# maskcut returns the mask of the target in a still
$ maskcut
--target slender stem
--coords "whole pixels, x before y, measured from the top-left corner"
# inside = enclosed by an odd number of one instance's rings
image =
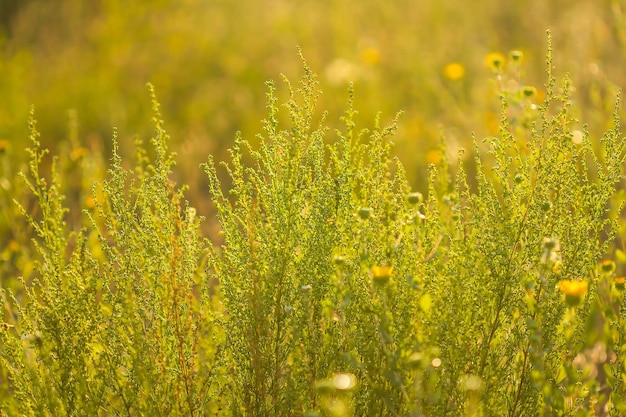
[[[522,365],[521,370],[520,380],[517,387],[514,402],[512,408],[509,409],[509,417],[513,417],[519,403],[521,399],[522,390],[525,382],[525,372],[529,356],[530,346],[531,342],[529,338],[526,344],[523,354],[524,356]],[[537,315],[536,309],[531,315],[531,319],[534,321]],[[540,285],[538,292],[537,298],[539,298],[541,291],[541,287]]]
[[[281,308],[285,276],[286,276],[287,261],[286,255],[280,258],[282,259],[279,275],[278,290],[274,310],[274,315],[277,321],[274,339],[274,372],[272,384],[272,388],[274,405],[274,416],[278,416],[280,404],[278,400],[279,386],[278,382],[281,368],[280,351],[281,346],[280,341],[282,330],[284,312]],[[293,209],[291,193],[288,193],[289,199],[288,204],[286,229],[283,235],[283,248],[287,248],[288,240],[291,234],[293,213],[292,210]],[[283,253],[288,253],[288,251]]]
[[[483,352],[481,356],[481,360],[479,368],[479,375],[483,376],[483,373],[487,363],[488,354],[490,346],[496,331],[499,326],[499,320],[500,314],[503,308],[505,298],[510,280],[508,279],[511,273],[511,269],[513,258],[519,244],[526,220],[531,206],[530,201],[534,192],[535,188],[533,187],[529,201],[520,224],[519,230],[514,242],[513,247],[510,252],[505,276],[508,278],[504,281],[504,285],[498,296],[498,300],[497,304],[495,317],[491,327],[490,333]]]

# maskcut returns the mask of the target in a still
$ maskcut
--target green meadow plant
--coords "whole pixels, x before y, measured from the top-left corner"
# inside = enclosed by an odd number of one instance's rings
[[[556,82],[550,49],[545,99],[537,99],[535,87],[524,85],[498,61],[491,63],[500,99],[501,116],[498,135],[474,141],[473,149],[460,151],[456,163],[448,163],[445,137],[441,139],[440,162],[430,167],[426,190],[413,190],[401,161],[391,153],[400,115],[385,125],[380,115],[369,128],[360,127],[351,87],[340,130],[328,129],[330,115],[316,109],[321,92],[316,76],[303,60],[304,76],[296,87],[285,78],[286,100],[275,83],[267,83],[267,113],[261,134],[251,142],[237,135],[228,162],[215,163],[211,156],[203,166],[221,234],[210,241],[200,236],[201,217],[185,199],[184,189],[171,179],[175,159],[152,91],[155,133],[148,148],[138,140],[134,169],[125,168],[114,137],[113,155],[105,178],[95,184],[78,229],[68,226],[62,170],[53,162],[48,180],[39,172],[44,155],[31,117],[30,166],[23,180],[37,202],[37,210],[20,206],[34,233],[32,244],[38,254],[35,278],[21,280],[21,290],[2,290],[4,318],[0,328],[0,415],[458,416],[618,416],[626,413],[626,312],[623,271],[622,180],[626,149],[619,124],[619,93],[610,127],[602,138],[592,138],[577,118],[570,79]],[[512,62],[521,61],[521,52],[512,52]]]
[[[183,201],[182,192],[168,177],[174,160],[167,150],[167,138],[154,100],[156,134],[152,140],[154,155],[151,159],[139,144],[135,170],[123,169],[114,136],[114,150],[107,178],[93,187],[94,209],[84,211],[88,222],[78,231],[68,230],[56,158],[50,179],[43,179],[38,168],[46,152],[40,148],[34,120],[29,123],[31,140],[29,172],[22,177],[38,203],[37,217],[22,207],[34,231],[33,244],[39,254],[37,273],[32,282],[23,281],[25,292],[19,299],[11,292],[3,291],[3,305],[9,319],[2,325],[0,355],[2,374],[0,410],[7,415],[201,415],[208,412],[213,393],[209,388],[217,368],[211,366],[221,332],[213,330],[214,312],[202,261],[207,249],[198,232],[199,218],[192,207]]]

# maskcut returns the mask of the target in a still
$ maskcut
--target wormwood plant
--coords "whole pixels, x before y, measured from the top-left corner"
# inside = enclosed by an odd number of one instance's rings
[[[2,297],[7,319],[0,332],[0,413],[7,415],[203,415],[210,411],[211,384],[215,371],[212,362],[220,333],[212,327],[213,313],[202,261],[206,248],[198,233],[199,217],[183,199],[182,192],[168,177],[174,160],[167,150],[167,137],[153,96],[156,133],[151,142],[155,152],[152,159],[139,143],[135,171],[123,169],[115,135],[112,161],[105,183],[94,185],[95,210],[84,212],[90,221],[78,232],[67,231],[61,186],[55,159],[50,181],[41,177],[39,166],[46,152],[40,149],[34,118],[30,122],[31,141],[29,173],[22,177],[40,204],[37,217],[22,209],[36,235],[32,241],[41,256],[33,284],[24,282],[25,294],[19,299],[3,290]]]
[[[616,107],[612,129],[601,138],[598,152],[572,115],[571,87],[567,79],[557,93],[549,53],[547,95],[543,103],[533,104],[534,87],[501,90],[502,116],[499,136],[486,139],[487,156],[475,144],[475,178],[468,177],[462,153],[453,179],[445,162],[431,170],[427,199],[410,190],[401,164],[390,157],[390,141],[395,125],[357,131],[351,98],[343,119],[345,126],[328,145],[324,114],[315,122],[316,79],[308,68],[297,92],[287,83],[291,99],[278,107],[273,83],[269,83],[269,111],[259,149],[238,137],[226,168],[232,184],[225,195],[212,159],[205,166],[224,235],[224,246],[210,262],[220,281],[230,329],[225,343],[233,361],[232,389],[236,394],[230,409],[233,415],[448,415],[592,415],[596,412],[618,415],[624,411],[624,318],[623,293],[609,261],[598,267],[616,237],[618,207],[610,212],[625,156]],[[287,112],[289,124],[281,129],[279,113]],[[593,349],[602,351],[599,362],[587,353]],[[507,75],[496,65],[499,80]]]
[[[369,129],[358,128],[352,89],[339,130],[330,132],[326,116],[315,109],[320,92],[316,77],[304,62],[304,76],[296,89],[285,78],[288,100],[280,102],[275,84],[268,83],[268,113],[257,148],[238,135],[228,163],[215,164],[211,157],[203,166],[221,227],[221,244],[204,243],[198,232],[200,219],[169,175],[174,163],[153,94],[156,133],[149,151],[139,142],[135,170],[124,169],[115,144],[107,179],[93,187],[94,208],[84,211],[84,228],[68,231],[59,174],[44,181],[38,169],[43,156],[31,121],[31,165],[25,182],[40,204],[37,216],[22,208],[36,234],[33,243],[40,253],[37,277],[32,283],[23,280],[24,295],[3,291],[5,315],[0,332],[0,413],[15,415],[450,416],[553,416],[622,415],[626,410],[625,376],[626,322],[623,279],[611,258],[614,242],[622,241],[618,220],[622,205],[616,193],[626,152],[615,105],[612,128],[595,142],[575,118],[569,80],[557,88],[549,53],[545,101],[536,104],[533,87],[500,88],[502,114],[498,136],[474,142],[472,165],[461,152],[454,170],[445,160],[430,169],[428,190],[412,191],[401,163],[390,155],[397,118],[386,127],[378,118]],[[499,63],[493,67],[503,87],[509,74]]]

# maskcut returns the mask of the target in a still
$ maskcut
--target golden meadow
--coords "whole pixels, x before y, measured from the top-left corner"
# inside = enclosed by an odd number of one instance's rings
[[[626,412],[626,327],[623,169],[626,147],[620,125],[624,112],[620,102],[626,56],[626,7],[619,1],[496,2],[252,1],[59,2],[7,0],[0,5],[0,211],[0,300],[0,416],[623,416]]]

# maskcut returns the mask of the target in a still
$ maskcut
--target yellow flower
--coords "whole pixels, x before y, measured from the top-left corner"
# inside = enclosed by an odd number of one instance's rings
[[[88,196],[85,202],[85,203],[88,208],[94,208],[96,205],[96,201],[93,196]]]
[[[445,77],[451,80],[458,80],[464,77],[465,73],[465,69],[463,65],[457,62],[453,62],[446,65],[443,72]]]
[[[431,150],[427,152],[426,157],[428,164],[431,164],[436,165],[440,163],[442,158],[441,157],[441,153],[437,150]]]
[[[611,260],[606,260],[602,262],[601,267],[602,271],[606,273],[610,273],[614,271],[615,269],[615,262],[614,262]]]
[[[72,161],[75,161],[81,158],[87,154],[87,149],[83,147],[78,147],[74,149],[73,149],[71,153],[70,157]]]
[[[587,293],[588,287],[588,281],[567,280],[563,280],[558,283],[559,290],[565,295],[565,300],[567,304],[571,306],[575,306],[579,304],[583,296]]]
[[[505,62],[505,58],[502,54],[498,53],[491,53],[486,56],[486,57],[485,61],[486,65],[496,73],[501,71],[504,66]]]
[[[531,86],[526,86],[522,87],[522,92],[523,96],[528,98],[533,97],[537,95],[537,91],[535,87]]]
[[[386,284],[389,280],[393,271],[393,267],[384,265],[382,266],[372,266],[371,271],[373,282],[376,284],[382,284],[380,285]]]
[[[10,144],[9,141],[5,140],[0,140],[0,153],[2,153],[6,152],[10,148]]]
[[[622,276],[623,277],[615,277],[614,279],[614,283],[615,287],[619,290],[624,290],[626,278]]]
[[[561,280],[558,285],[562,293],[566,295],[579,296],[586,294],[588,287],[588,281],[566,280]]]
[[[369,65],[375,65],[379,64],[381,60],[381,56],[380,52],[377,48],[369,47],[363,50],[361,54],[361,57],[364,62]]]

